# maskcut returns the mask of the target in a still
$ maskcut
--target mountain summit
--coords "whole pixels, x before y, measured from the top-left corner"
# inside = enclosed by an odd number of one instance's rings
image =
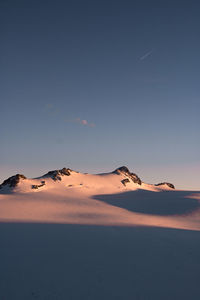
[[[134,173],[130,172],[128,168],[125,166],[123,166],[118,168],[112,173],[118,174],[122,174],[126,176],[135,183],[141,185],[142,183],[141,179]]]

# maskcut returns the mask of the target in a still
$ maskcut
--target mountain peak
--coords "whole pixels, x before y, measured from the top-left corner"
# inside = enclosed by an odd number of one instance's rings
[[[121,166],[123,167],[120,167],[113,171],[114,174],[122,174],[129,178],[130,179],[135,183],[141,185],[142,183],[141,179],[134,173],[130,172],[128,168],[125,166]]]
[[[11,187],[12,188],[16,187],[21,180],[28,179],[22,174],[17,174],[13,176],[12,176],[5,180],[3,182],[0,186],[0,189],[5,186]]]
[[[71,169],[67,168],[64,167],[64,168],[56,170],[49,171],[49,172],[42,176],[43,178],[48,177],[50,177],[55,181],[59,180],[60,181],[62,180],[62,176],[70,176],[72,171]]]
[[[123,166],[120,167],[113,171],[115,172],[112,173],[118,173],[119,172],[126,173],[130,173],[129,169],[127,168],[129,167]]]

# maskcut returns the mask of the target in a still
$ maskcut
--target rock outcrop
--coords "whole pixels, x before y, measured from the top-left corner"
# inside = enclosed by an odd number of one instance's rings
[[[6,186],[11,187],[9,188],[13,188],[17,186],[20,181],[21,180],[28,179],[22,174],[17,174],[13,176],[12,176],[5,180],[3,182],[0,186],[0,189]]]
[[[60,181],[62,180],[62,176],[70,176],[71,173],[70,173],[72,170],[68,168],[62,168],[64,169],[50,171],[42,177],[50,177],[55,181]]]
[[[45,181],[41,181],[41,184],[37,185],[32,185],[32,189],[38,189],[46,184]]]
[[[155,184],[155,186],[159,186],[166,185],[171,188],[174,189],[175,189],[175,187],[172,183],[165,182],[161,183]]]
[[[131,181],[127,178],[123,179],[121,182],[125,187],[127,184],[128,183]]]
[[[133,181],[135,183],[141,185],[142,183],[141,179],[134,173],[131,173],[127,167],[125,166],[121,166],[123,167],[118,168],[114,171],[112,172],[115,174],[123,174]]]

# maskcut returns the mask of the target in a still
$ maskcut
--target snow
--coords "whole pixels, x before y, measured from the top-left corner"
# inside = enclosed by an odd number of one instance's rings
[[[72,171],[70,176],[61,176],[61,180],[55,181],[49,176],[21,180],[17,187],[13,191],[6,187],[0,189],[0,299],[10,300],[45,299],[51,300],[55,299],[64,300],[92,299],[127,300],[138,299],[142,300],[151,299],[200,299],[200,289],[198,280],[200,273],[199,261],[200,257],[200,191],[183,191],[170,189],[167,185],[159,186],[144,183],[140,185],[132,182],[123,185],[121,181],[127,177],[123,174],[116,174],[112,173],[92,175],[79,173]],[[36,189],[32,189],[32,185],[39,185],[45,179],[45,185]]]

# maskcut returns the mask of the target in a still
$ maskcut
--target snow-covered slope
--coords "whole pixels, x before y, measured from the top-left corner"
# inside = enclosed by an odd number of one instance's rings
[[[7,221],[34,222],[48,222],[74,224],[117,225],[126,225],[133,226],[137,225],[156,226],[175,228],[200,229],[199,214],[199,194],[185,191],[176,191],[171,183],[162,183],[157,185],[144,183],[136,174],[130,172],[127,167],[123,166],[110,173],[99,174],[95,175],[85,173],[81,173],[65,168],[58,170],[51,171],[40,177],[33,179],[29,179],[22,175],[18,174],[4,181],[0,190],[0,221]]]

